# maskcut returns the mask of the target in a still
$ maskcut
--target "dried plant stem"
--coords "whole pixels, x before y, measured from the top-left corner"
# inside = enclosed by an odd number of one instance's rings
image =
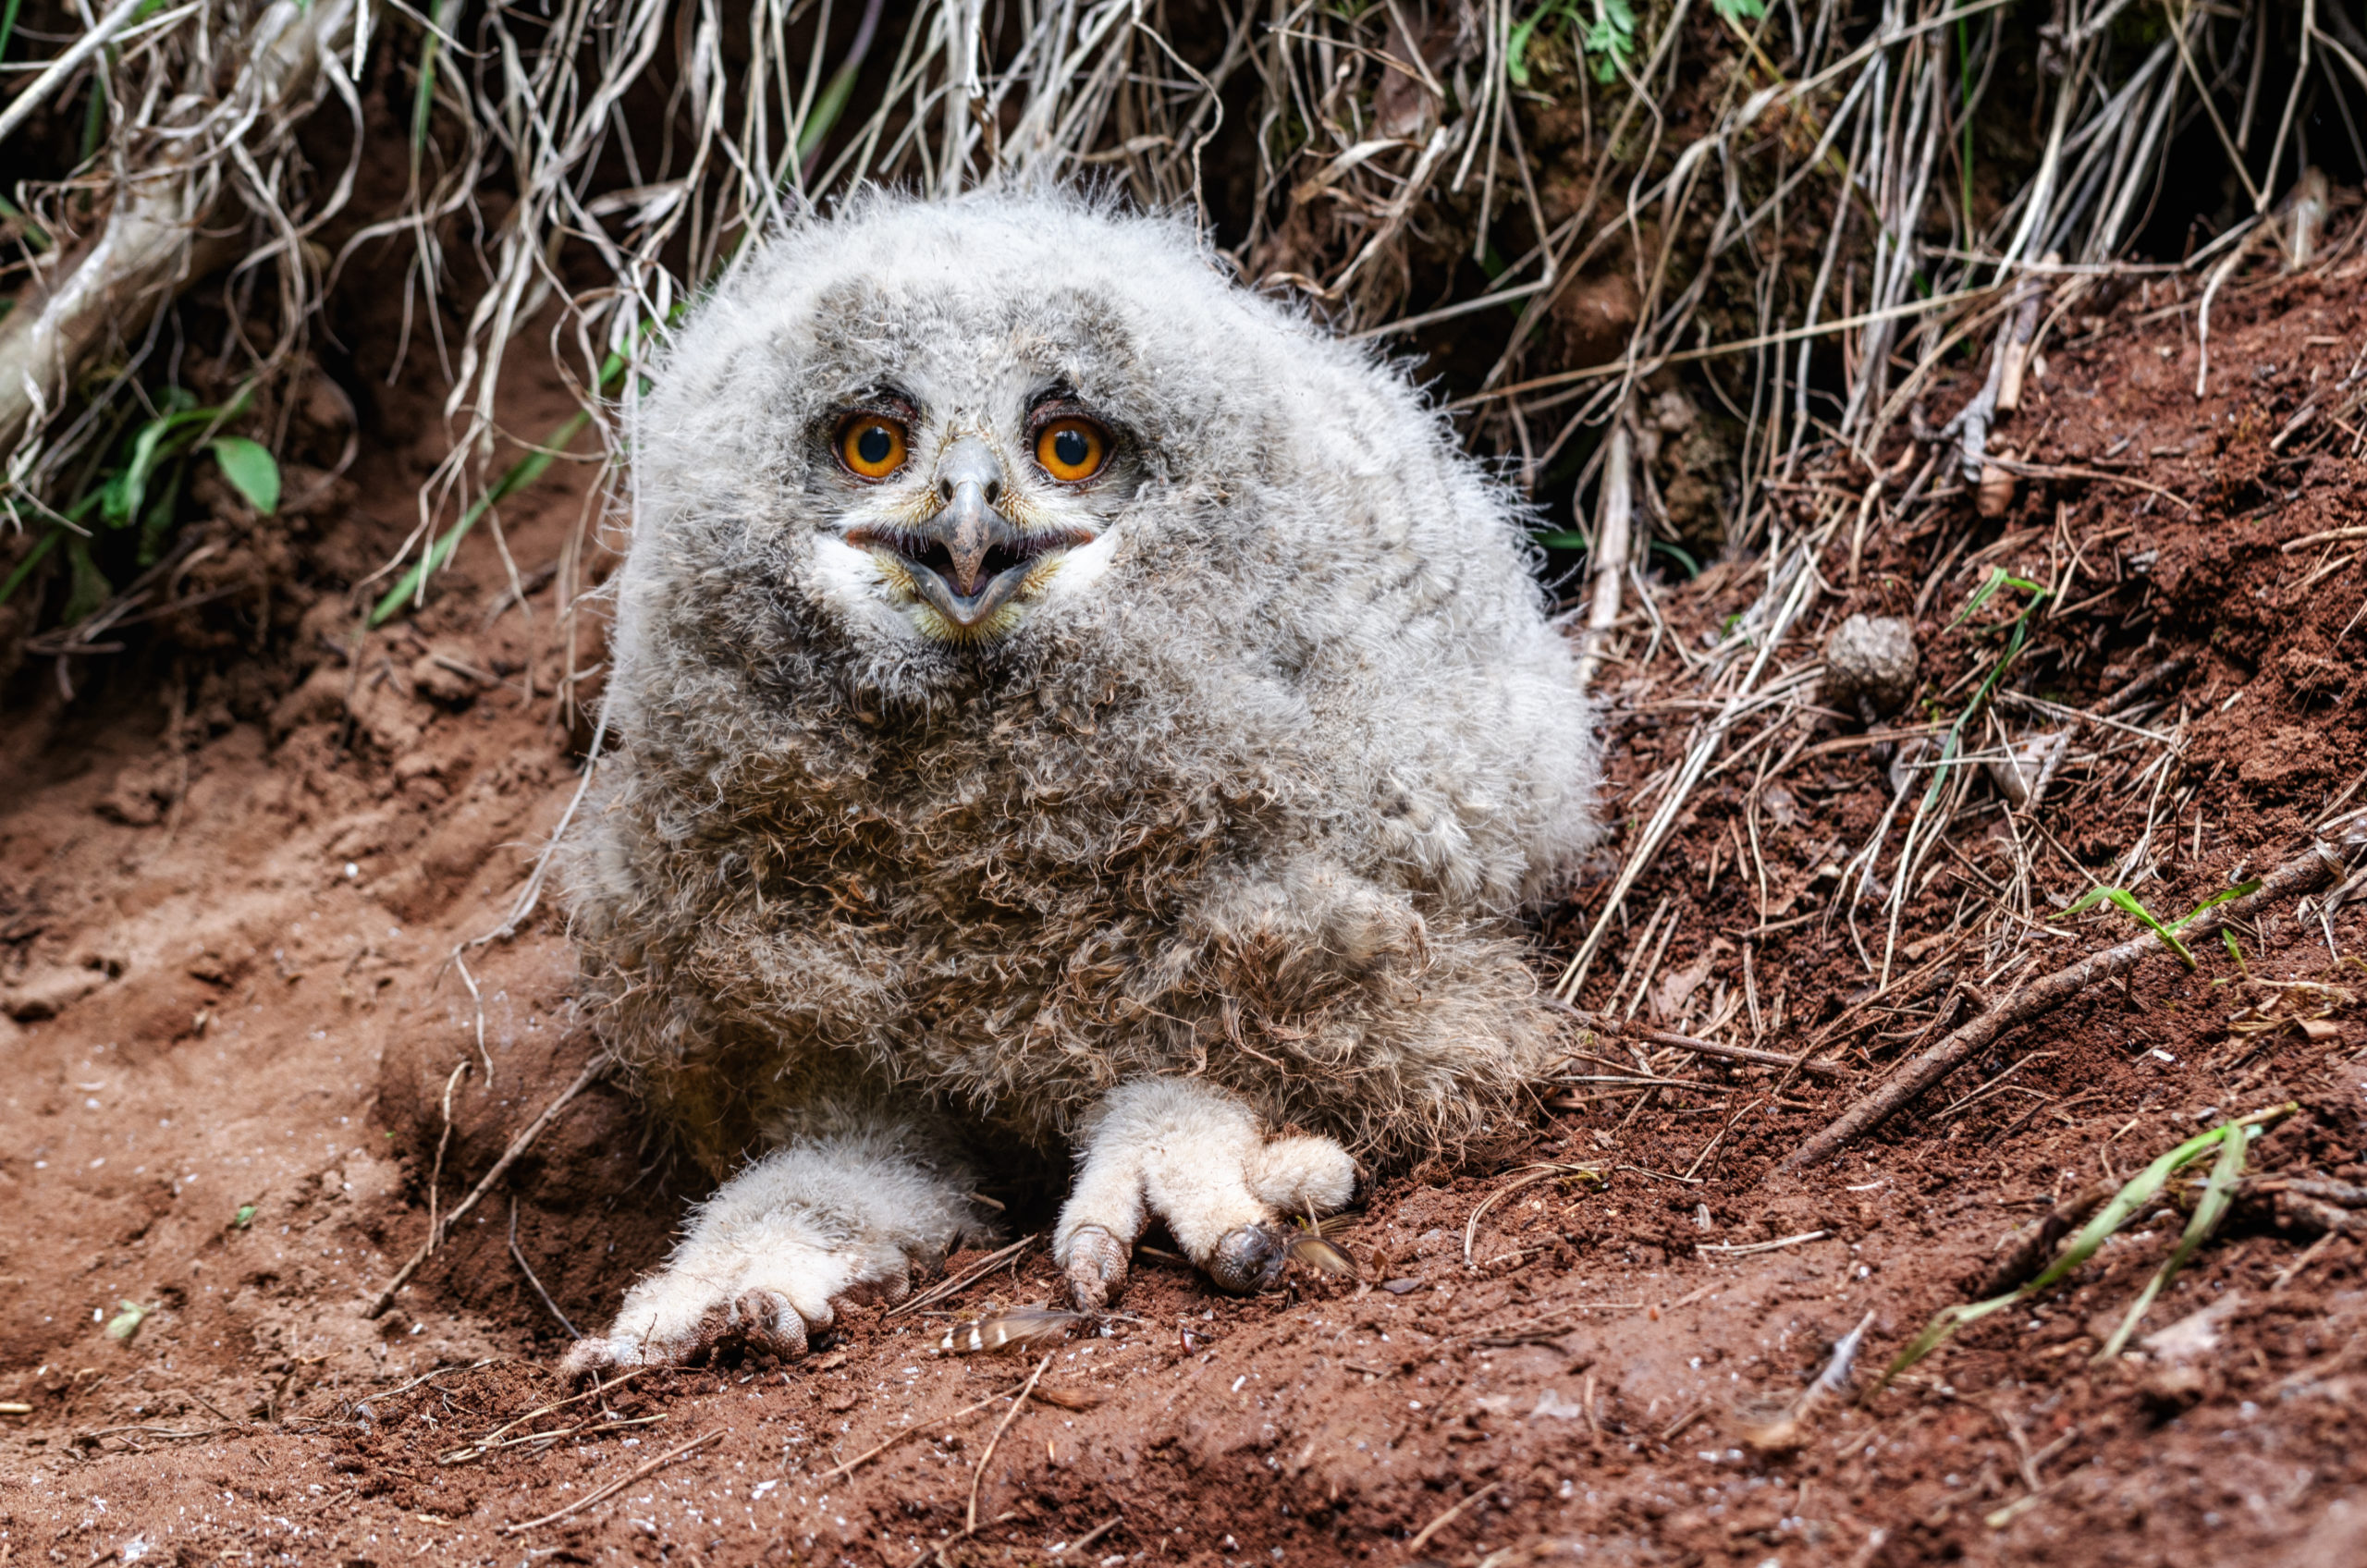
[[[439,1237],[471,1210],[543,1133],[569,1103],[607,1071],[609,1062],[606,1058],[595,1058],[511,1143],[472,1191],[443,1219],[441,1227],[432,1228],[426,1242],[409,1259],[364,1313],[365,1317],[377,1317],[391,1306],[396,1294],[434,1251]]]
[[[602,1501],[696,1449],[717,1440],[724,1435],[725,1428],[717,1427],[679,1445],[632,1471],[558,1510],[534,1519],[502,1526],[497,1533],[505,1536],[515,1535],[565,1519]]]
[[[814,1476],[812,1484],[820,1485],[850,1473],[876,1456],[924,1432],[965,1417],[987,1408],[1000,1400],[1011,1397],[1022,1390],[1016,1389],[1004,1392],[1000,1392],[958,1410],[940,1419],[915,1423],[912,1426],[849,1460]]]
[[[1815,1076],[1833,1078],[1846,1075],[1848,1070],[1841,1064],[1824,1061],[1807,1061],[1781,1053],[1732,1046],[1678,1034],[1639,1026],[1613,1016],[1573,1008],[1563,1009],[1584,1026],[1599,1032],[1685,1050],[1702,1056],[1756,1065],[1798,1070]]]
[[[214,201],[220,190],[215,164],[234,156],[251,160],[254,151],[239,141],[222,148],[193,127],[175,127],[185,133],[163,142],[153,160],[121,186],[99,239],[74,257],[61,259],[0,322],[0,453],[55,413],[81,364],[111,337],[135,338],[149,317],[181,288],[249,249],[243,234],[207,235]],[[307,110],[327,72],[349,91],[337,55],[351,37],[360,0],[317,0],[309,7],[277,6],[269,15],[277,31],[251,40],[229,104],[208,119],[257,127],[249,139],[263,143],[285,138]],[[128,0],[76,46],[96,48],[109,31],[141,7]]]
[[[2150,931],[2020,988],[1998,1005],[1974,1017],[1919,1056],[1784,1159],[1775,1168],[1785,1174],[1815,1166],[1893,1116],[2004,1034],[2060,1006],[2095,982],[2129,971],[2145,959],[2169,951],[2161,939]],[[2345,863],[2331,846],[2318,842],[2266,876],[2255,893],[2208,909],[2179,928],[2193,940],[2211,935],[2232,921],[2245,920],[2271,904],[2304,894],[2342,875]]]
[[[1589,613],[1576,680],[1581,691],[1590,687],[1600,660],[1602,646],[1619,615],[1621,585],[1631,551],[1633,496],[1631,475],[1631,437],[1625,418],[1615,421],[1609,440],[1601,490],[1601,502],[1593,557],[1593,580]]]
[[[973,1536],[976,1533],[978,1498],[987,1470],[1001,1438],[1024,1407],[1029,1395],[1057,1353],[1047,1353],[1014,1396],[1012,1409],[1006,1414],[990,1437],[974,1474],[966,1503],[964,1536]]]

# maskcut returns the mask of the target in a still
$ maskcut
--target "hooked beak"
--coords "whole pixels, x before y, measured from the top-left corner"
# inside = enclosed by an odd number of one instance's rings
[[[898,556],[915,592],[951,625],[964,631],[979,627],[1017,595],[1039,559],[1048,553],[1091,542],[1094,535],[1074,531],[1022,531],[1002,514],[1003,475],[1000,460],[987,442],[973,435],[957,441],[944,455],[938,467],[938,511],[918,525],[865,527],[849,531],[848,543]]]

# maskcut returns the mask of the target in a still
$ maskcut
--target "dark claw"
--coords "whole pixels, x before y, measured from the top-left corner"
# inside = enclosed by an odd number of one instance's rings
[[[1254,1294],[1272,1287],[1282,1274],[1292,1237],[1279,1228],[1262,1222],[1236,1229],[1221,1237],[1203,1267],[1209,1277],[1220,1289],[1234,1294]]]
[[[1101,1226],[1083,1226],[1072,1240],[1067,1279],[1077,1309],[1088,1313],[1105,1310],[1122,1292],[1127,1275],[1127,1246]]]
[[[807,1329],[800,1313],[784,1298],[767,1290],[744,1292],[735,1302],[736,1335],[747,1351],[767,1354],[784,1361],[803,1356],[807,1351]]]

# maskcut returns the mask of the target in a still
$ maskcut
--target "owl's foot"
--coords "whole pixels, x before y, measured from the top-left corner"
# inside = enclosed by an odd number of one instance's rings
[[[839,1303],[898,1300],[909,1292],[909,1274],[901,1271],[865,1280],[865,1258],[795,1243],[760,1251],[710,1246],[632,1286],[607,1335],[578,1341],[560,1366],[562,1375],[577,1379],[638,1366],[703,1365],[730,1349],[788,1360],[804,1354],[811,1336],[832,1323]]]
[[[840,1303],[894,1301],[907,1294],[914,1265],[940,1257],[966,1232],[984,1233],[954,1174],[930,1170],[908,1156],[890,1133],[852,1134],[784,1148],[746,1168],[700,1207],[668,1265],[631,1287],[607,1336],[579,1341],[562,1363],[561,1373],[574,1379],[637,1366],[701,1365],[730,1349],[789,1359],[803,1355],[813,1334],[830,1324]]]
[[[1191,1260],[1221,1290],[1251,1294],[1275,1283],[1287,1258],[1293,1233],[1276,1216],[1327,1212],[1343,1207],[1355,1190],[1355,1163],[1339,1145],[1327,1138],[1300,1136],[1269,1139],[1250,1109],[1232,1096],[1195,1080],[1147,1080],[1121,1086],[1102,1102],[1082,1145],[1078,1177],[1055,1229],[1054,1252],[1081,1309],[1104,1308],[1123,1290],[1130,1247],[1154,1216],[1162,1220]]]

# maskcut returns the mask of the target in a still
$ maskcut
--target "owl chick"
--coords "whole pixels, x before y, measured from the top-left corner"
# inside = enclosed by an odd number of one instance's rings
[[[1219,1287],[1255,1292],[1281,1272],[1293,1218],[1344,1206],[1359,1170],[1451,1145],[1503,1110],[1549,1053],[1555,1026],[1525,961],[1520,922],[1596,839],[1597,743],[1564,639],[1547,622],[1517,505],[1469,459],[1401,374],[1230,280],[1186,226],[1068,198],[985,194],[945,204],[876,194],[790,228],[697,309],[658,371],[636,435],[633,536],[619,579],[609,715],[619,741],[571,844],[571,924],[604,1039],[683,1145],[721,1182],[661,1270],[632,1286],[610,1331],[574,1349],[572,1370],[699,1360],[724,1343],[794,1355],[841,1301],[890,1297],[987,1219],[970,1196],[981,1170],[1036,1150],[1073,1153],[1076,1171],[1052,1243],[1078,1302],[1099,1307],[1122,1288],[1132,1245],[1155,1218]]]

